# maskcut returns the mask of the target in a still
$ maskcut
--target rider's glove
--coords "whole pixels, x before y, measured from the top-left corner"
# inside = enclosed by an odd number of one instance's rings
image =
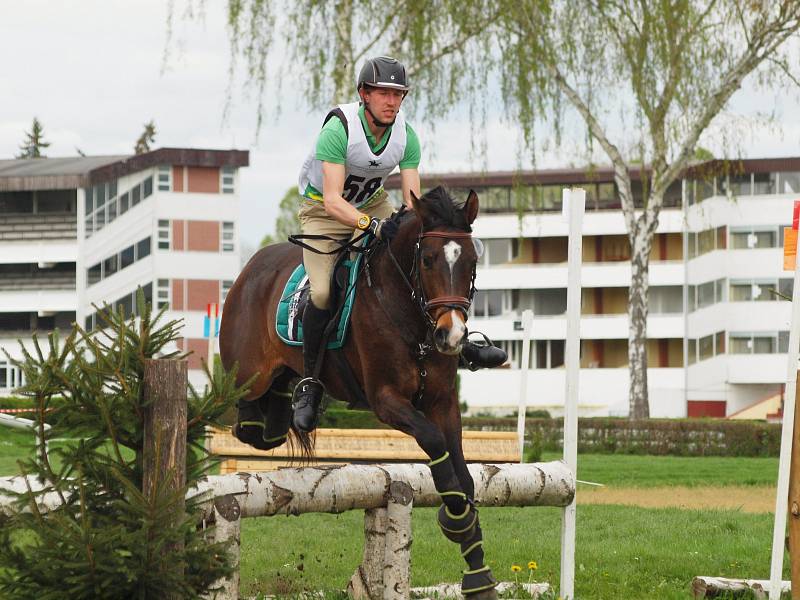
[[[382,219],[373,218],[371,218],[368,230],[374,234],[380,241],[388,242],[397,234],[399,226],[396,221],[390,218]]]

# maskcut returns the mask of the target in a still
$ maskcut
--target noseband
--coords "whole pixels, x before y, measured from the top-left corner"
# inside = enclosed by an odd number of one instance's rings
[[[419,305],[428,322],[431,329],[435,329],[436,321],[430,312],[438,308],[446,308],[458,310],[463,314],[465,323],[468,317],[468,313],[475,291],[476,266],[473,266],[470,285],[469,297],[457,296],[440,296],[428,300],[421,279],[419,266],[421,254],[421,241],[426,238],[455,239],[472,239],[472,234],[468,232],[450,232],[431,231],[420,233],[416,241],[411,277],[414,284],[412,296]]]

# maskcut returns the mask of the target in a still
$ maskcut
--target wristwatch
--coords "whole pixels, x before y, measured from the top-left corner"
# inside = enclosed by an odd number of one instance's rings
[[[371,219],[368,215],[362,214],[357,221],[357,227],[361,230],[365,230],[370,226]]]

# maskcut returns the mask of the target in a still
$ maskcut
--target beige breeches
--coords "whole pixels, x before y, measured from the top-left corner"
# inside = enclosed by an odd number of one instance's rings
[[[361,231],[340,223],[328,215],[322,202],[303,198],[298,214],[303,234],[326,235],[336,239],[357,238]],[[311,300],[318,309],[330,309],[330,286],[332,270],[339,254],[319,254],[303,249],[303,262],[309,278]],[[358,210],[375,218],[381,219],[389,217],[394,211],[387,195],[383,194],[367,206]],[[322,251],[330,251],[340,247],[338,243],[321,240],[304,240],[307,244]]]

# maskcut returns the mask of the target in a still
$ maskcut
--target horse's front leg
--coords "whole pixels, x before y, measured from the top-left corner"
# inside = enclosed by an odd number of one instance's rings
[[[460,428],[455,446],[447,438],[441,428],[422,412],[413,407],[409,400],[390,387],[385,387],[379,394],[374,409],[377,417],[385,423],[414,437],[421,448],[432,459],[429,463],[435,487],[443,502],[438,514],[439,525],[447,538],[461,545],[462,553],[469,566],[462,580],[462,592],[472,598],[497,598],[494,589],[496,583],[489,569],[483,565],[482,537],[478,521],[477,512],[472,501],[474,485],[464,462],[460,441]],[[455,453],[455,460],[450,451],[451,446]]]
[[[497,583],[490,569],[484,562],[483,538],[478,515],[474,505],[474,482],[463,455],[461,417],[456,394],[453,392],[449,402],[440,402],[428,407],[425,412],[430,421],[436,425],[443,434],[452,465],[461,486],[467,495],[467,499],[475,514],[474,527],[469,535],[459,541],[463,557],[468,565],[462,579],[462,593],[473,599],[484,599],[497,598],[495,590]]]

